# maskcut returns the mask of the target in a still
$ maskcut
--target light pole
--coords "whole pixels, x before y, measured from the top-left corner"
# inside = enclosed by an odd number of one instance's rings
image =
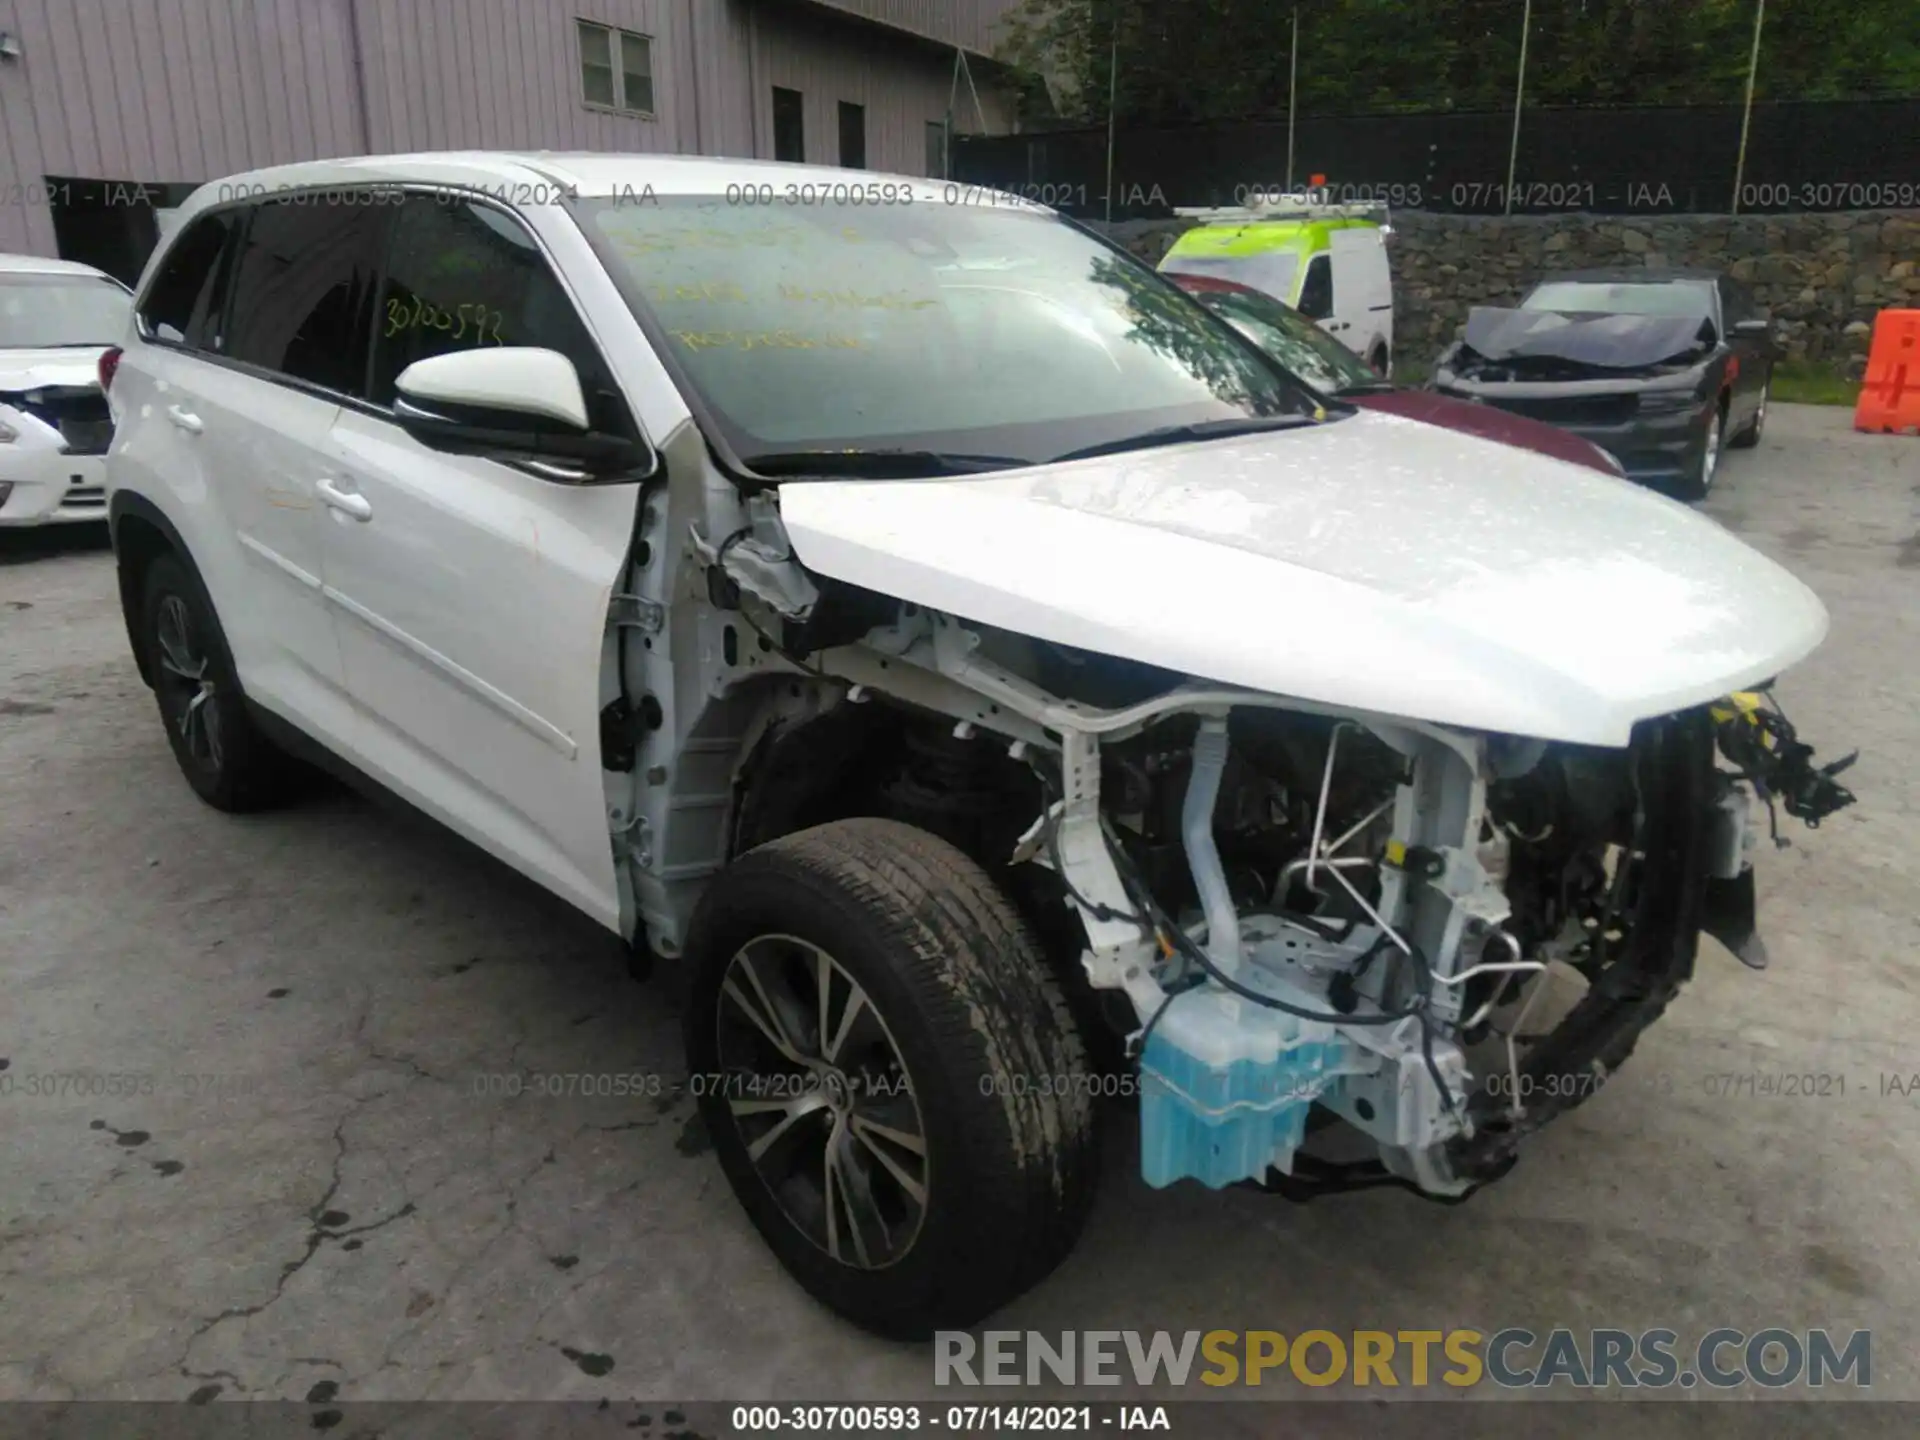
[[[1530,31],[1531,0],[1526,0],[1523,16],[1523,25],[1516,88],[1509,166],[1505,191],[1505,213],[1511,215],[1513,207],[1513,194],[1517,170],[1517,161]]]
[[[1118,23],[1116,15],[1115,29],[1111,44],[1110,58],[1109,109],[1106,161],[1106,185],[1105,218],[1109,224],[1112,220],[1112,212],[1117,91]]]
[[[1765,0],[1758,0],[1754,25],[1748,77],[1746,83],[1741,132],[1732,200],[1731,213],[1738,215],[1744,179],[1744,167],[1747,152],[1760,46],[1765,13]]]
[[[1297,68],[1299,44],[1299,10],[1297,5],[1293,9],[1290,49],[1288,142],[1287,150],[1286,193],[1292,196],[1295,158],[1295,130],[1297,110]]]

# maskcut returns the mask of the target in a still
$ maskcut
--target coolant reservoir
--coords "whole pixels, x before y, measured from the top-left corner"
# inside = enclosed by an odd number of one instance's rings
[[[1310,1104],[1342,1071],[1349,1043],[1332,1027],[1251,1002],[1211,985],[1175,996],[1154,1027],[1141,1060],[1142,1173],[1148,1184],[1160,1188],[1189,1177],[1215,1189],[1243,1180],[1262,1178],[1270,1166],[1290,1172],[1293,1152],[1302,1141]],[[1298,1003],[1310,1006],[1313,1000],[1304,994]]]

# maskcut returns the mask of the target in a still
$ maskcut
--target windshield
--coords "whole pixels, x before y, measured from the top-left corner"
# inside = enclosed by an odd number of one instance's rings
[[[1356,387],[1378,387],[1381,378],[1357,356],[1313,322],[1288,307],[1264,295],[1240,291],[1202,290],[1194,293],[1202,303],[1236,327],[1278,363],[1316,389],[1329,394]]]
[[[1711,283],[1704,281],[1679,281],[1667,283],[1617,283],[1582,281],[1547,281],[1535,287],[1522,302],[1520,308],[1531,311],[1581,312],[1599,314],[1699,318],[1711,318]]]
[[[0,276],[0,348],[103,347],[118,343],[125,335],[131,302],[129,294],[116,282],[104,277],[63,275],[13,274]]]
[[[710,197],[661,197],[656,203],[581,200],[577,210],[596,248],[696,405],[743,460],[798,451],[908,450],[1036,463],[1167,427],[1324,416],[1311,395],[1227,334],[1198,304],[1145,267],[1049,214],[1023,208],[924,201],[883,207],[837,204],[753,206]]]

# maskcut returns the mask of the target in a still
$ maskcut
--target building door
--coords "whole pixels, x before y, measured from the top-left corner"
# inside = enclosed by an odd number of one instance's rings
[[[866,168],[865,123],[864,106],[842,100],[838,105],[839,163],[843,168]]]
[[[774,144],[774,159],[781,161],[803,162],[805,158],[803,109],[803,97],[799,91],[776,86],[772,90],[772,101]]]

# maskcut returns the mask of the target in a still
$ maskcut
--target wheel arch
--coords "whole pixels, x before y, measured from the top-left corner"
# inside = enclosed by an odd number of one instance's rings
[[[155,559],[170,554],[184,564],[204,588],[204,579],[176,525],[150,500],[137,494],[121,491],[111,495],[108,514],[109,533],[115,554],[118,591],[129,642],[142,681],[151,688],[154,682],[139,632],[146,573]]]

